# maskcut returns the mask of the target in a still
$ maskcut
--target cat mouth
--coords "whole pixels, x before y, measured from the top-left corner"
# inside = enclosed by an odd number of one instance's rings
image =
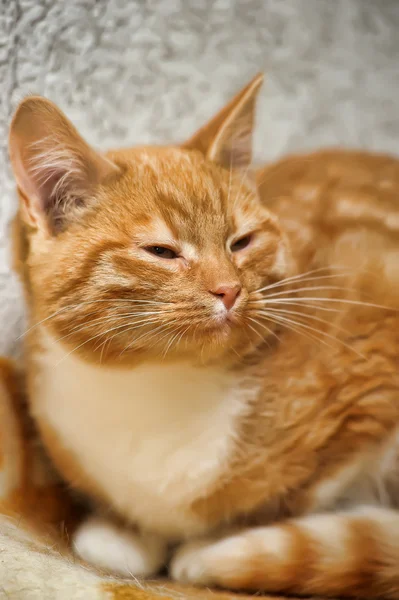
[[[214,332],[221,331],[227,329],[231,327],[232,323],[226,319],[217,321],[212,321],[205,324],[203,329],[208,332],[211,332],[216,331]]]
[[[230,312],[225,314],[214,317],[209,322],[205,324],[204,329],[208,332],[227,332],[232,328],[237,325],[237,316]]]

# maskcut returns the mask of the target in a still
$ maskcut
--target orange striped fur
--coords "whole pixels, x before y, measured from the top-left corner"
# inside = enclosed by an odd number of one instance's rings
[[[10,130],[10,153],[20,196],[20,209],[14,225],[15,264],[24,284],[31,325],[27,338],[28,393],[31,412],[50,456],[66,481],[90,499],[96,511],[76,532],[73,548],[86,561],[124,575],[153,576],[166,562],[170,549],[175,549],[170,568],[173,577],[182,582],[235,589],[309,595],[399,598],[398,562],[399,558],[398,473],[399,451],[399,160],[387,156],[337,150],[291,157],[259,169],[251,168],[251,139],[256,95],[263,79],[259,75],[185,145],[114,150],[102,156],[86,144],[60,110],[43,98],[28,98],[18,107]]]

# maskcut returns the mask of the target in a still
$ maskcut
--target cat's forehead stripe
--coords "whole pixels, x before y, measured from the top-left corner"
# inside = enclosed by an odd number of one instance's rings
[[[177,243],[181,245],[181,249],[185,257],[190,260],[194,260],[198,257],[198,253],[194,245],[189,242],[181,240],[177,231],[174,231],[168,227],[167,223],[158,217],[153,217],[148,223],[148,224],[139,236],[142,242],[152,244],[163,244],[173,246]]]
[[[164,220],[158,217],[154,216],[148,223],[146,227],[146,234],[154,238],[154,241],[162,241],[171,243],[175,237],[174,233],[168,226]]]

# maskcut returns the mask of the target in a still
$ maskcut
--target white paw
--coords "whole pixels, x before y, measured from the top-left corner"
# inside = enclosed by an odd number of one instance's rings
[[[212,556],[212,548],[213,544],[209,541],[201,541],[191,542],[183,545],[178,549],[171,562],[170,571],[172,578],[182,583],[188,583],[200,585],[209,585],[212,583],[209,568],[208,570],[209,557],[209,552]]]
[[[245,583],[247,574],[250,574],[254,563],[259,557],[259,552],[262,548],[263,540],[272,547],[276,540],[276,528],[269,528],[272,536],[266,537],[263,529],[259,529],[228,536],[219,539],[191,542],[180,547],[173,558],[171,564],[171,574],[173,578],[182,583],[190,583],[196,585],[217,585],[235,589],[240,588],[242,583]]]
[[[163,564],[166,552],[165,544],[159,539],[153,536],[137,534],[129,530],[120,528],[107,520],[97,517],[91,517],[80,526],[73,537],[73,548],[77,555],[85,561],[99,568],[122,576],[145,577],[156,574]]]

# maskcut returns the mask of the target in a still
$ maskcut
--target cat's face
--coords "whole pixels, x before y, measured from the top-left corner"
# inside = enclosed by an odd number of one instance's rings
[[[165,149],[124,152],[122,156],[113,155],[114,162],[122,167],[122,174],[109,186],[104,186],[99,192],[98,202],[91,213],[45,244],[37,274],[38,288],[36,294],[47,303],[42,318],[58,312],[48,323],[57,338],[62,337],[72,348],[81,345],[81,351],[103,351],[103,358],[151,350],[159,353],[223,351],[233,346],[238,352],[263,336],[252,316],[258,289],[283,276],[286,269],[286,246],[275,220],[261,205],[256,195],[241,178],[207,162],[199,153],[186,150]]]
[[[185,147],[146,148],[111,152],[106,158],[95,155],[95,161],[71,188],[67,187],[70,174],[58,175],[58,155],[50,148],[41,154],[47,162],[47,178],[39,189],[50,182],[50,193],[45,191],[44,213],[46,226],[42,227],[39,212],[31,202],[24,209],[34,231],[31,237],[31,274],[36,310],[54,336],[65,344],[66,349],[96,360],[128,362],[137,357],[152,355],[166,357],[189,354],[205,360],[232,353],[240,355],[262,342],[266,334],[264,327],[255,320],[256,302],[261,296],[260,288],[287,275],[289,267],[289,252],[286,241],[274,217],[263,207],[243,168],[234,168],[235,156],[230,153],[231,169],[206,155],[196,140]],[[96,169],[103,171],[90,192],[83,189],[90,174]],[[76,170],[83,159],[93,161],[93,157],[82,156],[86,149],[78,148]],[[23,198],[30,193],[22,188]],[[34,156],[34,173],[38,166]]]

